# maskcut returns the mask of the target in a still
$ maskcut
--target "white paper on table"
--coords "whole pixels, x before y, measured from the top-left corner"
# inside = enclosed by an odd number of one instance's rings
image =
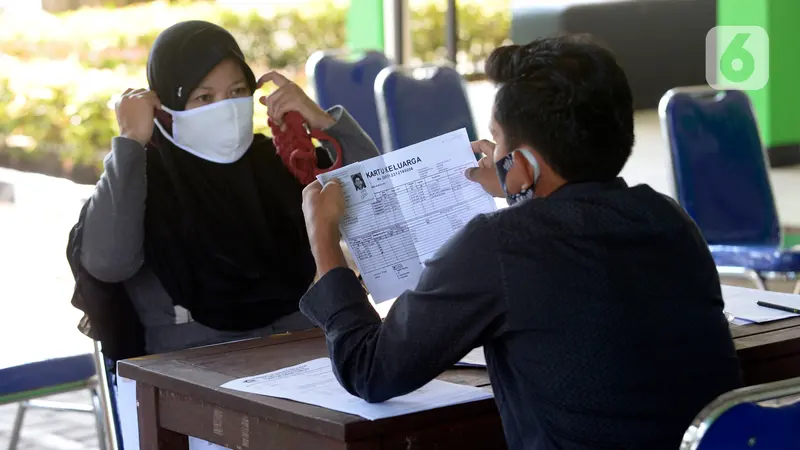
[[[380,403],[371,404],[360,398],[349,394],[340,384],[333,373],[330,358],[320,358],[305,363],[264,374],[234,380],[224,384],[220,387],[246,392],[287,399],[359,416],[369,420],[374,420],[408,414],[456,404],[464,403],[492,398],[493,394],[480,388],[434,380],[414,392]]]
[[[798,317],[798,314],[782,311],[757,305],[756,301],[762,301],[774,304],[800,309],[800,295],[790,294],[723,285],[722,290],[723,297],[725,304],[725,311],[731,314],[736,318],[752,322],[761,323],[793,317]]]
[[[452,236],[476,215],[496,211],[495,200],[477,184],[467,180],[464,174],[467,168],[477,165],[466,130],[460,129],[420,143],[319,175],[318,180],[324,184],[332,178],[337,178],[342,182],[346,207],[346,213],[341,225],[341,231],[373,300],[378,303],[391,299],[416,286],[426,261]]]
[[[471,367],[486,367],[486,361],[484,352],[483,347],[478,347],[469,352],[468,354],[457,363],[456,362],[456,366]]]

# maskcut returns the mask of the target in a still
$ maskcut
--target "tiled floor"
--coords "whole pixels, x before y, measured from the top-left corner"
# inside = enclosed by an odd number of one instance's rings
[[[81,314],[70,306],[72,278],[64,255],[67,233],[78,212],[78,202],[57,201],[46,204],[35,201],[12,206],[0,203],[0,293],[2,313],[0,311],[0,337],[3,343],[3,359],[10,358],[17,360],[27,352],[39,352],[44,346],[40,341],[27,346],[18,342],[20,336],[30,336],[29,327],[35,327],[60,338],[52,341],[59,352],[90,352],[92,348],[90,341],[74,328]],[[20,449],[45,449],[72,450],[97,448],[93,414],[31,409],[26,413]],[[0,406],[0,448],[6,448],[16,411],[16,405]],[[47,400],[90,404],[89,392],[82,391],[55,396]],[[19,317],[36,318],[29,321],[20,321]]]
[[[70,226],[77,216],[79,205],[74,189],[58,180],[25,177],[27,185],[18,194],[19,204],[12,206],[0,204],[0,295],[2,306],[17,314],[0,313],[0,330],[6,336],[22,335],[28,327],[35,326],[64,336],[59,345],[87,351],[91,350],[88,340],[74,330],[80,314],[69,305],[73,280],[65,259],[66,237]],[[93,418],[90,414],[66,413],[32,410],[26,418],[21,449],[80,449],[97,448]],[[623,174],[630,183],[648,182],[656,189],[666,193],[671,192],[669,160],[661,135],[655,112],[637,113],[636,124],[637,141],[634,153]],[[780,214],[785,224],[800,225],[800,166],[789,169],[772,170],[772,175]],[[491,86],[478,84],[470,87],[473,106],[481,137],[488,137],[487,127],[493,92]],[[15,413],[15,405],[0,406],[0,448],[5,448]],[[59,396],[69,401],[89,403],[89,398],[85,392]],[[35,324],[13,319],[26,312],[37,319]],[[19,351],[26,351],[25,346],[13,347]]]
[[[98,444],[93,414],[70,412],[63,412],[35,409],[30,409],[25,415],[23,432],[18,448],[27,450],[40,449],[76,450],[97,449]],[[0,406],[0,448],[7,448],[14,417],[17,409],[15,405]],[[88,392],[84,391],[58,395],[47,400],[89,404],[90,400]]]

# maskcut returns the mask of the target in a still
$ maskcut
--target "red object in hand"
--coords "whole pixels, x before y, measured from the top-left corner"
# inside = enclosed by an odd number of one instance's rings
[[[308,127],[302,115],[295,111],[290,111],[283,116],[284,131],[272,119],[268,119],[268,124],[272,132],[274,145],[285,166],[302,184],[307,185],[315,181],[317,175],[340,168],[342,164],[342,151],[338,142],[323,131]],[[333,164],[325,169],[319,168],[316,153],[316,149],[311,138],[321,141],[327,141],[332,144],[336,152],[336,158]]]

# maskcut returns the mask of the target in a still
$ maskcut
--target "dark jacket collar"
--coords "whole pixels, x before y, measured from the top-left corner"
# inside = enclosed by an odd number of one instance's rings
[[[610,181],[602,182],[584,182],[568,183],[559,188],[548,196],[548,198],[560,199],[564,198],[579,197],[599,192],[627,188],[628,186],[624,179],[619,177]]]

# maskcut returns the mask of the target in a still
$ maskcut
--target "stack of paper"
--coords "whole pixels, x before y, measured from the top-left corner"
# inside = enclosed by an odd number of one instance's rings
[[[798,314],[760,306],[756,303],[760,301],[792,308],[800,309],[800,295],[781,293],[723,285],[722,292],[725,304],[725,311],[732,314],[735,318],[750,322],[760,323],[794,317],[798,317]]]
[[[456,364],[456,366],[469,367],[486,367],[486,361],[484,352],[483,347],[479,347],[471,351]]]
[[[413,392],[382,403],[371,404],[348,393],[340,384],[333,373],[330,358],[320,358],[299,365],[260,375],[233,380],[222,385],[223,388],[287,399],[359,416],[369,420],[374,420],[413,413],[447,406],[492,398],[492,394],[480,388],[435,380]]]

